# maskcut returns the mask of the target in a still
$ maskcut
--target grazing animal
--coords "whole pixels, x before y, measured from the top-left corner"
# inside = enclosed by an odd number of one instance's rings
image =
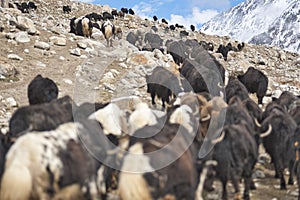
[[[156,96],[162,100],[162,105],[164,109],[165,106],[165,102],[169,103],[170,102],[170,98],[173,94],[178,95],[181,91],[182,93],[181,85],[180,87],[181,84],[176,75],[166,69],[162,67],[155,67],[151,75],[146,75],[147,88],[147,92],[151,94],[152,101],[152,105],[155,105],[155,96]]]
[[[280,189],[286,189],[286,184],[283,173],[284,169],[288,167],[290,175],[288,182],[289,184],[293,184],[293,177],[294,173],[293,169],[296,156],[293,146],[293,140],[297,126],[297,125],[291,116],[285,111],[277,108],[278,107],[273,107],[272,111],[268,117],[264,119],[261,125],[261,130],[266,130],[266,128],[270,123],[272,127],[272,132],[268,136],[263,139],[263,144],[265,148],[267,153],[271,156],[272,161],[274,165],[276,177],[280,179]]]
[[[133,9],[130,8],[128,11],[129,14],[134,15],[135,15],[135,11],[134,13]]]
[[[169,23],[167,22],[166,19],[163,18],[162,21],[162,23],[167,24]]]
[[[229,78],[228,83],[225,88],[225,90],[227,102],[228,103],[231,98],[235,96],[239,97],[242,101],[249,98],[248,91],[246,87],[236,78],[232,76],[230,77]]]
[[[245,187],[244,192],[244,199],[250,199],[249,191],[250,191],[251,180],[252,172],[254,168],[258,156],[257,145],[253,137],[249,131],[241,124],[237,125],[225,126],[219,140],[219,138],[212,142],[216,143],[213,151],[213,159],[217,161],[217,166],[215,167],[217,176],[222,183],[223,187],[222,199],[228,199],[227,191],[226,186],[228,181],[231,180],[235,191],[235,199],[240,199],[239,179],[243,178]]]
[[[192,32],[194,32],[196,28],[195,27],[194,25],[190,25],[190,28]]]
[[[46,77],[47,78],[42,77],[39,73],[29,84],[27,90],[27,94],[29,102],[30,105],[39,104],[49,102],[55,99],[57,99],[58,93],[58,88],[54,81]]]
[[[153,20],[156,22],[158,20],[157,16],[153,16]]]
[[[114,148],[103,133],[100,125],[97,121],[86,120],[79,123],[66,123],[51,131],[37,132],[31,132],[19,138],[11,148],[7,154],[4,173],[1,182],[1,187],[0,196],[1,200],[10,200],[14,199],[18,200],[41,199],[79,199],[84,196],[84,199],[97,199],[106,194],[106,184],[107,170],[98,160],[102,161],[107,160],[107,151]],[[69,198],[68,192],[72,194]],[[78,186],[73,188],[74,184]]]
[[[37,8],[37,7],[34,2],[28,1],[30,2],[23,2],[20,4],[16,2],[15,3],[15,4],[19,10],[23,13],[29,13],[30,10],[36,10]]]
[[[213,51],[214,50],[214,46],[212,42],[200,41],[199,44],[201,46],[208,51]]]
[[[156,49],[160,49],[163,43],[163,39],[161,39],[161,38],[158,34],[154,34],[149,32],[145,34],[144,41],[145,43],[150,45],[151,48]]]
[[[92,21],[96,21],[95,22],[103,20],[103,17],[101,15],[94,12],[91,13],[86,15],[85,16],[85,17]]]
[[[101,123],[103,131],[103,133],[107,135],[111,134],[115,136],[121,136],[123,132],[127,132],[127,127],[125,123],[125,118],[126,120],[125,114],[116,104],[112,103],[111,103],[106,106],[102,108],[91,114],[88,118],[91,119],[95,120]]]
[[[128,14],[128,8],[121,8],[121,10],[124,14]]]
[[[170,25],[170,28],[173,32],[176,28],[174,25]]]
[[[223,85],[225,77],[225,68],[211,55],[197,43],[197,46],[193,47],[189,56],[189,58],[184,60],[182,67],[180,71],[181,75],[186,78],[186,79],[196,93],[201,92],[209,92],[213,96],[219,96],[221,89],[220,85]]]
[[[187,49],[186,46],[182,40],[178,41],[173,41],[171,40],[166,42],[167,49],[167,53],[171,54],[175,63],[180,66],[183,62],[186,57],[186,53]]]
[[[263,102],[263,98],[266,94],[268,85],[268,78],[264,73],[259,70],[252,67],[249,67],[245,74],[239,75],[237,77],[240,82],[244,84],[247,89],[249,93],[256,93],[256,95],[258,99],[258,104],[262,104]]]
[[[120,18],[124,18],[125,14],[121,11],[120,12],[119,10],[118,15]]]
[[[300,99],[292,93],[288,91],[283,91],[279,97],[280,98],[277,98],[273,97],[272,101],[280,105],[286,110],[288,111],[290,106],[291,105],[296,101]]]
[[[116,9],[112,9],[111,14],[113,16],[117,17],[118,15],[118,11]]]
[[[73,114],[72,109],[75,105],[72,100],[69,96],[67,96],[54,100],[48,103],[26,106],[18,108],[13,114],[9,122],[9,133],[8,133],[10,137],[18,137],[24,134],[29,131],[46,131],[55,129],[60,124],[73,121]]]
[[[122,27],[115,27],[114,32],[114,38],[118,37],[116,38],[121,39],[122,39],[123,32],[121,28]]]
[[[243,41],[241,44],[240,42],[237,46],[237,48],[240,52],[245,46],[245,43]]]
[[[169,124],[171,123],[161,124],[159,123],[152,126],[146,126],[136,131],[130,139],[129,146],[129,154],[125,155],[119,180],[118,190],[119,190],[121,199],[126,200],[134,200],[143,199],[147,200],[154,199],[165,199],[168,197],[172,199],[194,199],[196,188],[197,174],[194,162],[194,158],[188,144],[193,141],[193,136],[183,127],[178,124]],[[167,162],[167,166],[163,164]]]
[[[64,5],[63,8],[63,12],[66,13],[70,13],[71,11],[71,6],[67,5]]]
[[[108,46],[112,47],[112,36],[114,35],[115,31],[115,27],[113,23],[110,21],[108,20],[102,24],[101,29],[102,32],[107,42],[107,47],[110,47]]]
[[[80,36],[91,37],[92,32],[93,24],[90,19],[86,17],[82,17],[78,18],[74,17],[75,18],[70,19],[70,33],[73,33]]]
[[[102,13],[103,19],[104,21],[109,20],[113,20],[114,18],[114,16],[112,14],[105,11],[105,12]]]

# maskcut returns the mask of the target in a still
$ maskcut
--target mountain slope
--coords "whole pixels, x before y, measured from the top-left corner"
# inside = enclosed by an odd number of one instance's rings
[[[267,44],[274,45],[278,46],[287,50],[300,52],[300,3],[299,1],[295,1],[294,3],[290,5],[288,9],[283,12],[280,17],[279,17],[272,23],[267,31],[263,33],[259,34],[255,36],[249,40],[250,43],[259,44]]]
[[[296,38],[299,37],[300,30],[299,25],[300,11],[300,6],[298,0],[248,0],[234,7],[227,12],[221,13],[202,26],[200,30],[204,33],[214,35],[229,36],[237,40],[259,44],[263,44],[276,45],[291,51],[299,51],[299,43],[296,42]]]

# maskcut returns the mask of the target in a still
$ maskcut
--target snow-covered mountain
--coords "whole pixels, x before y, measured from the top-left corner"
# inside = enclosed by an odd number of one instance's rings
[[[237,40],[258,44],[276,45],[287,50],[300,53],[300,0],[248,0],[232,8],[228,11],[218,15],[202,26],[200,30],[201,31],[207,34],[214,35],[229,36]]]

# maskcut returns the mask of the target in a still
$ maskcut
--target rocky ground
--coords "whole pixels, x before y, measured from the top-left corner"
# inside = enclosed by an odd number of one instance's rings
[[[106,42],[100,32],[94,33],[92,38],[86,38],[69,33],[69,19],[93,12],[100,13],[104,10],[109,10],[109,6],[101,6],[70,1],[36,0],[37,10],[28,14],[23,14],[16,9],[0,9],[0,27],[4,28],[0,35],[0,127],[3,132],[7,131],[8,122],[13,112],[20,106],[28,105],[27,94],[27,84],[38,74],[49,77],[55,81],[59,88],[59,96],[70,95],[78,104],[87,101],[92,102],[96,101],[101,102],[121,97],[134,95],[140,97],[146,101],[150,101],[150,96],[146,92],[145,75],[151,72],[155,66],[165,66],[172,70],[176,67],[171,56],[163,54],[157,50],[153,52],[140,51],[134,46],[126,41],[126,35],[131,31],[145,33],[150,31],[152,25],[157,25],[159,34],[164,41],[168,39],[180,39],[179,31],[169,32],[164,31],[165,25],[142,19],[137,16],[128,15],[124,18],[115,20],[114,23],[123,29],[123,39],[113,41],[113,47],[106,47]],[[253,66],[263,71],[269,78],[269,84],[268,97],[264,99],[264,103],[270,101],[272,96],[277,96],[286,89],[300,96],[300,55],[282,50],[276,47],[258,46],[247,44],[241,52],[230,52],[228,61],[224,61],[221,54],[211,52],[224,66],[227,70],[227,76],[243,72],[249,67]],[[263,161],[256,166],[257,183],[258,189],[252,192],[252,199],[296,199],[296,186],[290,186],[287,191],[279,191],[279,181],[272,178],[274,174],[267,162]],[[214,42],[215,46],[231,42],[234,46],[237,42],[225,37],[210,36],[197,32],[189,34],[188,38]],[[208,199],[219,199],[221,194],[219,182],[215,182],[216,191],[204,195]],[[70,4],[73,11],[69,14],[63,14],[62,5]]]

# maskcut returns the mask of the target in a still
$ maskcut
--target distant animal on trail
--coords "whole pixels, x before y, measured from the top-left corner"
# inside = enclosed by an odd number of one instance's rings
[[[107,42],[107,47],[110,47],[108,46],[112,47],[112,36],[114,35],[115,31],[115,27],[113,23],[110,21],[108,20],[102,24],[101,29],[102,32]]]
[[[238,77],[237,77],[241,83],[243,83],[247,89],[249,93],[256,93],[256,95],[258,99],[258,104],[262,104],[263,102],[263,98],[266,94],[268,86],[268,79],[266,75],[262,72],[260,70],[256,69],[253,67],[249,67],[246,73],[242,75],[238,75]]]
[[[70,13],[71,11],[71,6],[67,5],[64,5],[63,8],[63,12],[66,13]]]
[[[43,77],[39,74],[32,80],[28,86],[27,93],[28,98],[29,102],[30,105],[39,104],[49,102],[57,98],[58,94],[58,88],[55,82],[52,80],[46,77],[46,78]]]

